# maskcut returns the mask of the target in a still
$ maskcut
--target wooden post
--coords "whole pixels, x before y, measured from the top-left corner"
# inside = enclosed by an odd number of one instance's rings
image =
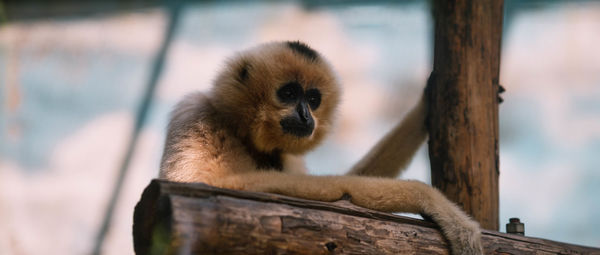
[[[428,122],[430,136],[429,143],[429,151],[431,166],[432,184],[439,189],[451,200],[459,204],[486,229],[499,230],[498,207],[498,177],[499,173],[498,152],[498,84],[502,27],[503,0],[433,0],[433,8],[435,36],[434,47],[434,64],[428,86],[430,104]]]
[[[449,254],[448,245],[435,224],[428,222],[375,211],[355,206],[344,200],[332,203],[306,200],[273,194],[237,191],[217,188],[202,184],[178,183],[154,180],[145,190],[134,212],[133,235],[135,253],[140,254]],[[482,240],[485,254],[600,254],[600,249],[567,244],[523,236],[483,230]]]

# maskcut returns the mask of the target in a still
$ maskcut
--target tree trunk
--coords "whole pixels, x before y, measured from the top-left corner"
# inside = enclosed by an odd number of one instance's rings
[[[494,230],[499,229],[498,206],[498,177],[499,173],[498,150],[498,84],[502,27],[503,0],[434,0],[433,7],[435,26],[434,65],[428,84],[428,92],[430,103],[428,122],[432,184],[443,192],[448,198],[461,206],[480,223],[483,228]]]
[[[448,245],[435,224],[428,222],[370,210],[355,206],[344,200],[332,203],[306,200],[266,193],[246,192],[216,188],[201,183],[191,184],[154,180],[145,190],[135,209],[133,229],[135,254],[449,254]],[[486,254],[600,254],[600,249],[565,244],[546,240],[488,231],[484,231],[482,239]]]

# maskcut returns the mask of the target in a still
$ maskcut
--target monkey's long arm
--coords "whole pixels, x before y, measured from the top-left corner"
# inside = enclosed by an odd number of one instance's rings
[[[346,175],[374,176],[381,177],[396,177],[409,163],[415,153],[427,137],[427,131],[425,127],[425,121],[427,112],[425,100],[422,98],[418,103],[393,130],[387,134],[357,163],[353,167]]]
[[[416,181],[407,181],[373,177],[345,176],[320,176],[294,175],[271,171],[261,171],[223,177],[211,184],[220,187],[241,190],[275,193],[307,199],[325,201],[337,201],[345,194],[350,194],[352,203],[360,206],[376,210],[388,212],[399,212],[422,213],[431,217],[441,228],[445,236],[449,240],[454,254],[481,254],[480,239],[480,231],[477,223],[473,221],[455,205],[447,200],[440,192],[423,183]]]

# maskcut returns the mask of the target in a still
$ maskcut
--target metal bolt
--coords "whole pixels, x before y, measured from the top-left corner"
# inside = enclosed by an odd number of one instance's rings
[[[508,224],[506,224],[506,232],[512,234],[524,235],[524,223],[521,223],[519,218],[510,218]]]

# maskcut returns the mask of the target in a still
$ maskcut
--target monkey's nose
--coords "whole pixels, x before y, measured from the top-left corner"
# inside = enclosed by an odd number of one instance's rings
[[[299,137],[305,137],[311,135],[314,129],[315,123],[313,118],[308,108],[308,105],[302,102],[296,107],[296,109],[292,115],[285,118],[280,121],[280,124],[284,132],[285,133],[289,133]]]
[[[301,102],[297,107],[297,112],[298,116],[302,123],[308,124],[312,122],[313,122],[313,120],[309,110],[307,104],[303,102]]]
[[[300,115],[300,119],[305,123],[311,120],[312,119],[309,112],[307,111],[309,110],[304,109],[298,114]]]

